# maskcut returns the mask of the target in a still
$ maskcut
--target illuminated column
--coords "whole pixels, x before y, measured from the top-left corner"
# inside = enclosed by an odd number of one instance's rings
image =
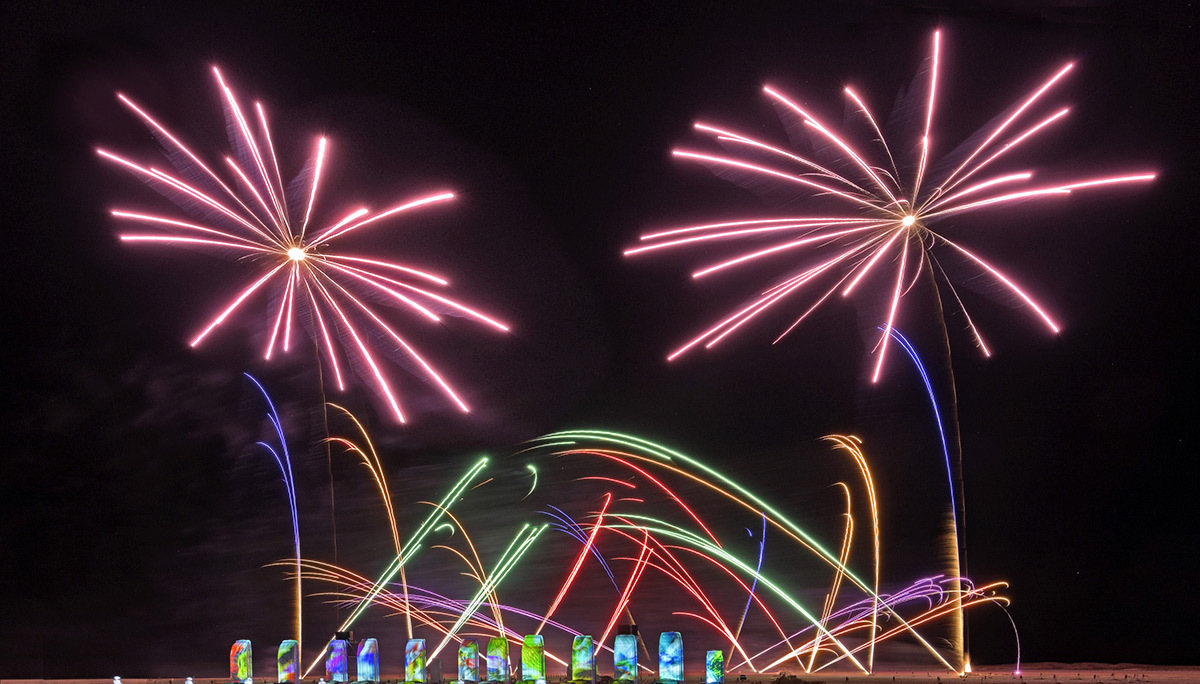
[[[540,635],[525,635],[521,652],[522,680],[527,681],[533,681],[544,684],[545,678],[544,638]]]
[[[478,645],[476,641],[471,639],[463,640],[458,652],[458,680],[461,682],[475,682],[479,681],[479,660]]]
[[[595,684],[595,647],[593,638],[588,635],[581,635],[574,638],[572,646],[571,665],[571,674],[570,679],[576,681],[583,681],[589,684]]]
[[[360,642],[357,652],[356,675],[357,681],[364,682],[376,682],[380,681],[378,643],[375,638],[368,638]]]
[[[502,637],[492,637],[488,643],[486,657],[486,673],[488,681],[509,682],[509,645],[507,639]]]
[[[405,682],[422,683],[426,682],[426,641],[422,639],[410,639],[407,643],[405,654]]]
[[[348,641],[339,639],[330,641],[326,663],[326,674],[325,678],[327,682],[349,682],[348,661]]]
[[[297,640],[284,640],[279,647],[277,657],[277,681],[281,684],[296,682],[296,673],[298,661],[298,650],[299,646]]]
[[[614,647],[614,682],[637,682],[638,677],[637,664],[638,644],[636,635],[630,634],[619,634],[615,636]]]
[[[709,650],[706,655],[706,665],[705,684],[724,684],[724,661],[723,652],[718,650]]]
[[[234,682],[249,683],[253,676],[252,657],[252,648],[250,640],[242,639],[234,642],[230,652],[230,680]]]
[[[658,678],[660,682],[682,682],[684,678],[684,673],[682,653],[682,638],[680,632],[664,632],[660,634],[659,647],[659,665]]]

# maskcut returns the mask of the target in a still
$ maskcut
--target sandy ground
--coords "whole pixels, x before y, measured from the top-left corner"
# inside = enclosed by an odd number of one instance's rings
[[[1046,663],[1033,663],[1022,667],[1021,676],[1015,676],[1009,668],[988,667],[961,678],[944,672],[878,672],[872,675],[858,675],[843,673],[820,673],[785,679],[781,684],[912,684],[1041,684],[1070,684],[1090,682],[1094,684],[1141,684],[1147,682],[1163,684],[1200,684],[1200,666],[1171,667],[1125,664],[1082,663],[1078,664]],[[2,684],[113,684],[113,679],[61,679],[51,680],[2,678]],[[184,678],[162,679],[122,679],[120,684],[184,684]],[[776,682],[777,676],[751,676],[746,681],[758,684]],[[192,684],[230,684],[226,679],[195,678]],[[689,678],[685,684],[702,684],[702,680]],[[728,677],[727,684],[738,684],[737,677]],[[643,677],[642,684],[650,684],[651,680]],[[303,680],[309,684],[315,684],[316,680]],[[394,683],[395,678],[384,681]],[[268,680],[259,680],[264,684],[268,684]],[[557,680],[550,678],[552,684]]]

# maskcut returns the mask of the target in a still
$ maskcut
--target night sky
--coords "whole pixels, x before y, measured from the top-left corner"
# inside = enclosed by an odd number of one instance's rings
[[[380,442],[399,508],[439,494],[480,452],[503,458],[537,435],[574,426],[640,433],[716,464],[800,516],[849,472],[832,465],[823,434],[860,434],[877,475],[885,519],[885,578],[898,583],[932,573],[945,481],[922,387],[896,349],[880,384],[869,384],[877,301],[834,301],[776,346],[770,342],[808,304],[802,299],[723,346],[666,365],[664,355],[781,274],[784,265],[694,284],[687,274],[720,250],[627,260],[620,252],[648,230],[798,209],[786,196],[757,194],[669,156],[672,146],[697,141],[690,124],[701,116],[786,142],[785,129],[759,88],[776,83],[840,123],[847,83],[884,113],[921,66],[933,28],[944,29],[943,99],[935,130],[949,146],[964,139],[1070,59],[1078,66],[1047,106],[1071,105],[1070,121],[1005,164],[1057,174],[1154,169],[1155,184],[1091,192],[964,219],[951,232],[1019,277],[1064,325],[1056,338],[996,290],[977,280],[961,293],[996,354],[981,359],[956,313],[947,316],[963,449],[969,574],[979,581],[1008,580],[1025,660],[1195,664],[1196,449],[1190,403],[1197,377],[1196,167],[1194,10],[1162,2],[1031,3],[806,3],[745,5],[449,3],[364,9],[338,4],[118,3],[71,9],[36,2],[5,8],[1,41],[0,138],[4,175],[0,495],[0,677],[218,676],[233,639],[250,636],[263,646],[281,639],[292,609],[281,569],[262,567],[291,553],[287,506],[271,461],[250,447],[261,434],[263,408],[240,373],[255,373],[279,401],[296,458],[306,556],[332,561],[332,527],[318,379],[310,348],[264,364],[267,299],[252,302],[197,351],[186,341],[249,277],[243,265],[192,251],[121,246],[110,207],[181,214],[169,200],[95,157],[96,145],[164,165],[156,143],[112,95],[126,92],[211,159],[227,149],[211,65],[219,64],[237,93],[267,106],[281,158],[295,173],[319,132],[333,144],[325,195],[330,213],[363,201],[377,208],[428,189],[453,188],[455,205],[363,235],[355,249],[438,266],[461,294],[514,324],[509,337],[456,321],[418,340],[450,368],[476,411],[464,417],[434,391],[393,366],[415,421],[398,427],[359,378],[339,400],[360,415]],[[387,563],[390,537],[364,470],[347,458],[333,460],[340,561],[367,573]],[[898,323],[931,365],[936,387],[948,388],[946,349],[931,293],[914,290]],[[1013,662],[1012,633],[1002,612],[982,609],[971,617],[971,649],[978,664]],[[375,616],[360,629],[399,642],[398,620]],[[310,640],[333,621],[332,610],[312,600]],[[486,500],[506,523],[522,516],[499,493]],[[508,460],[511,491],[521,494],[520,464]]]

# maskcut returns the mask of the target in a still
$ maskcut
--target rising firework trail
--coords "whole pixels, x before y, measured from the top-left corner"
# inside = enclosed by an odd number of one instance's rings
[[[413,265],[339,251],[335,246],[348,236],[452,201],[455,194],[445,191],[410,197],[379,211],[361,207],[326,211],[318,201],[330,143],[324,136],[315,139],[312,157],[301,173],[290,182],[284,180],[263,106],[257,102],[246,109],[214,66],[229,130],[231,151],[217,166],[204,163],[185,143],[124,93],[116,97],[153,131],[176,170],[172,173],[98,148],[97,153],[189,210],[194,219],[122,209],[111,210],[115,218],[150,230],[120,234],[121,241],[196,248],[236,259],[252,268],[253,277],[188,343],[196,347],[249,301],[273,290],[276,296],[267,320],[269,334],[263,358],[291,350],[295,327],[303,327],[331,368],[335,386],[344,391],[346,363],[382,397],[397,420],[405,422],[405,414],[384,357],[393,357],[424,381],[433,385],[464,413],[470,408],[442,373],[413,345],[383,309],[400,309],[426,324],[441,323],[446,316],[463,317],[500,331],[509,331],[508,325],[473,307],[438,292],[450,283],[443,276]]]
[[[242,374],[251,381],[261,394],[268,408],[267,418],[278,441],[278,450],[265,441],[257,441],[255,445],[261,447],[272,455],[280,469],[287,494],[293,529],[293,540],[295,551],[296,586],[295,609],[295,632],[297,643],[297,661],[301,660],[303,651],[303,600],[301,569],[302,563],[299,525],[295,483],[288,446],[280,418],[273,401],[261,383],[247,372]]]
[[[834,294],[848,296],[877,282],[888,302],[874,350],[873,383],[879,380],[902,301],[923,271],[932,275],[935,289],[944,284],[982,353],[991,354],[941,265],[937,255],[946,251],[1023,302],[1051,332],[1057,333],[1061,326],[1014,278],[945,232],[962,228],[959,219],[971,213],[998,210],[1023,201],[1063,199],[1077,191],[1106,189],[1153,180],[1155,173],[1140,171],[1037,183],[1031,170],[991,171],[993,164],[1065,119],[1068,109],[1034,115],[1046,96],[1073,70],[1073,63],[1061,67],[981,133],[933,164],[935,152],[946,149],[936,138],[934,124],[940,93],[941,34],[934,32],[924,90],[913,90],[924,113],[916,143],[900,148],[886,140],[869,107],[850,86],[844,90],[859,125],[871,140],[860,147],[779,87],[765,85],[762,91],[799,135],[811,141],[816,154],[791,149],[724,127],[698,121],[694,128],[725,150],[683,148],[672,151],[676,158],[705,165],[724,178],[782,189],[799,197],[821,197],[815,213],[721,221],[652,232],[641,236],[640,244],[624,251],[626,256],[692,248],[706,248],[720,255],[691,274],[695,280],[741,268],[779,269],[780,275],[743,305],[673,351],[666,357],[671,361],[700,346],[712,348],[765,313],[805,296],[802,311],[776,338],[777,343]],[[912,147],[916,159],[903,159],[901,152]]]

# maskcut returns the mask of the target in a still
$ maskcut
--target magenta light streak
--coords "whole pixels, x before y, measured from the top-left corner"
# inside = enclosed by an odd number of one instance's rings
[[[1000,149],[974,167],[968,172],[952,182],[944,184],[942,191],[947,192],[957,186],[1001,156],[1052,123],[1066,116],[1070,112],[1069,108],[1064,108],[1060,111],[1027,130],[1016,138],[1007,143]],[[938,200],[938,202],[950,201],[948,199]]]
[[[280,303],[279,309],[264,355],[264,359],[268,360],[271,358],[277,336],[283,321],[287,308],[288,299],[292,289],[293,279],[289,277],[288,284],[285,289],[283,298]]]
[[[945,232],[960,228],[959,217],[984,208],[1004,209],[1024,201],[1066,196],[1077,190],[1147,182],[1156,178],[1152,172],[1100,175],[1063,182],[1036,181],[1033,170],[988,172],[999,160],[1066,117],[1070,109],[1061,106],[1038,114],[1046,95],[1074,68],[1069,63],[1015,102],[1010,112],[981,132],[981,141],[950,171],[933,156],[938,113],[945,109],[938,100],[944,97],[942,32],[934,31],[930,45],[929,76],[920,94],[918,138],[896,147],[883,138],[883,128],[859,94],[849,87],[843,88],[853,119],[866,118],[870,144],[860,149],[851,138],[822,121],[778,87],[763,86],[764,96],[784,109],[787,116],[795,113],[811,137],[845,162],[824,166],[773,143],[706,123],[695,123],[695,132],[733,152],[724,154],[695,149],[675,149],[674,158],[705,165],[717,173],[735,168],[740,176],[780,186],[795,193],[790,204],[814,199],[820,213],[735,219],[649,232],[624,252],[625,257],[702,247],[716,259],[691,273],[694,280],[737,266],[755,267],[767,273],[768,264],[784,263],[774,283],[668,355],[668,362],[701,345],[709,349],[762,315],[805,293],[811,305],[774,340],[780,341],[839,289],[843,296],[885,296],[887,312],[877,327],[883,332],[873,349],[872,382],[880,380],[889,346],[888,335],[903,316],[902,305],[924,272],[932,277],[934,292],[962,311],[967,327],[984,355],[991,353],[938,258],[947,246],[976,272],[1015,294],[1055,334],[1061,329],[1044,307],[1011,277],[965,246],[948,238]],[[884,273],[878,292],[867,291],[868,275]],[[908,151],[910,158],[898,161],[892,152]],[[937,151],[953,147],[939,142]]]
[[[803,116],[806,124],[816,129],[832,142],[844,151],[884,193],[893,203],[897,203],[897,199],[877,174],[851,147],[796,104],[768,86],[764,86],[765,92]]]
[[[318,148],[314,166],[313,179],[304,218],[301,227],[300,233],[302,238],[308,225],[316,197],[319,184],[320,176],[323,165],[327,147],[327,139],[322,136],[318,142]]]
[[[846,223],[862,223],[864,219],[828,217],[810,218],[811,217],[801,218],[788,218],[750,219],[746,220],[700,225],[662,231],[641,236],[639,240],[646,241],[686,233],[738,226],[774,224],[793,224],[798,227],[822,227],[829,224]],[[640,252],[644,248],[634,248],[625,252],[626,255]]]
[[[314,238],[311,244],[319,245],[345,233],[401,212],[434,202],[444,201],[454,199],[454,193],[444,192],[435,195],[418,199],[387,210],[376,215],[339,229],[334,227]]]
[[[255,101],[250,117],[215,65],[212,70],[227,119],[231,152],[225,156],[225,179],[143,108],[121,93],[116,97],[162,139],[178,169],[176,175],[139,164],[100,148],[96,153],[148,182],[158,191],[186,207],[198,207],[204,219],[198,222],[143,212],[112,210],[113,218],[159,229],[161,233],[119,235],[124,242],[196,247],[237,253],[238,261],[252,267],[256,275],[188,344],[195,348],[257,294],[271,289],[279,301],[267,314],[269,335],[263,358],[270,360],[277,349],[287,352],[292,348],[293,326],[302,325],[315,342],[317,357],[328,361],[338,390],[347,389],[342,365],[356,370],[383,399],[396,419],[404,423],[399,396],[382,358],[385,354],[404,359],[463,412],[470,411],[459,390],[405,337],[386,311],[395,310],[435,322],[446,316],[461,316],[506,333],[510,327],[474,307],[429,289],[447,287],[450,281],[427,270],[365,255],[343,255],[334,250],[334,242],[361,228],[454,199],[454,193],[442,191],[415,196],[374,213],[366,207],[325,211],[326,202],[318,202],[330,142],[323,136],[316,137],[309,169],[312,178],[299,183],[286,184],[265,108]],[[303,185],[301,197],[288,199],[288,187]],[[366,336],[360,327],[381,331],[383,335]],[[369,345],[376,339],[384,343],[378,351]],[[342,217],[332,222],[322,214]],[[315,238],[305,237],[310,225]]]
[[[437,275],[399,264],[381,261],[367,258],[347,256],[345,255],[322,254],[322,258],[329,260],[340,261],[349,261],[371,265],[386,269],[395,270],[399,271],[422,278],[440,285],[448,285],[449,281]]]
[[[939,62],[940,42],[940,31],[935,31],[933,36],[932,59],[929,94],[924,132],[921,142],[921,155],[912,194],[913,199],[918,196],[921,183],[926,171],[930,145],[930,136],[936,99],[936,91]]]
[[[884,335],[881,340],[878,358],[871,382],[877,382],[881,372],[886,353],[886,348],[893,326],[901,295],[901,290],[904,274],[904,266],[907,258],[908,248],[908,240],[903,243],[901,254],[900,266],[897,270],[897,278]]]
[[[205,328],[202,332],[189,343],[189,346],[196,347],[210,332],[224,321],[243,301],[264,284],[276,273],[288,264],[285,262],[280,264],[256,281],[236,297],[234,301]]]
[[[898,177],[899,174],[894,158],[884,136],[875,119],[865,104],[849,86],[844,88],[844,93],[854,101],[865,116],[877,136],[880,143],[883,146],[891,164],[891,167]]]

